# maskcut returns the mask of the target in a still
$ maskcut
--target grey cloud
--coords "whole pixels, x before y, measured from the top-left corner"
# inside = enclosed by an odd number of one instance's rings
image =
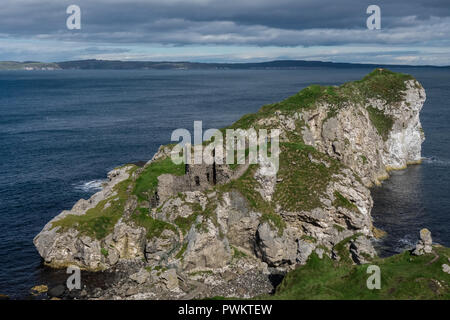
[[[340,29],[346,34],[350,34],[349,30],[364,30],[366,17],[365,10],[372,1],[343,0],[339,1],[295,0],[226,0],[195,0],[185,1],[167,0],[151,1],[135,0],[77,0],[3,0],[0,15],[0,32],[12,36],[30,37],[46,34],[57,39],[77,39],[77,33],[80,40],[87,41],[141,42],[181,45],[187,44],[205,43],[273,45],[301,45],[301,39],[288,39],[299,34],[305,37],[304,45],[344,43],[355,39],[339,37]],[[409,0],[395,1],[376,1],[382,9],[382,27],[387,30],[404,27],[415,28],[428,24],[432,17],[445,18],[450,16],[450,6],[444,1]],[[82,9],[82,30],[78,32],[70,32],[65,28],[65,8],[72,3],[78,4]],[[336,35],[342,40],[335,41],[326,35]],[[376,38],[382,43],[388,38],[377,36]],[[309,38],[308,34],[320,37],[315,40]],[[362,44],[368,42],[361,37]],[[314,31],[320,29],[325,32]]]
[[[440,48],[450,46],[450,7],[447,0],[402,0],[398,1],[384,0],[322,0],[151,0],[3,0],[0,12],[0,39],[53,41],[67,44],[58,48],[22,48],[15,46],[0,48],[0,58],[12,53],[16,57],[25,56],[27,52],[33,56],[56,60],[65,57],[88,57],[129,56],[127,46],[151,45],[170,46],[244,46],[267,47],[354,46],[415,46]],[[367,5],[377,3],[382,9],[382,31],[368,31],[365,26]],[[82,10],[82,31],[70,31],[66,29],[66,7],[71,4],[78,4]],[[377,55],[378,60],[399,58],[408,59],[414,53]],[[346,55],[327,55],[342,60]],[[367,54],[363,55],[354,59],[367,59]],[[442,59],[442,54],[436,54],[434,59]]]

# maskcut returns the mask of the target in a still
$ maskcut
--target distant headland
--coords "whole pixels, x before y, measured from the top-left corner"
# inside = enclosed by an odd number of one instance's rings
[[[76,70],[157,70],[206,70],[229,69],[298,69],[311,67],[318,68],[373,68],[377,67],[386,68],[408,68],[412,67],[423,68],[450,68],[450,66],[441,66],[423,65],[419,66],[413,65],[368,64],[331,62],[296,60],[279,60],[263,62],[245,63],[211,63],[193,62],[149,61],[135,61],[103,60],[90,59],[84,60],[57,62],[50,63],[31,61],[18,62],[14,61],[0,61],[0,70],[59,70],[63,69]]]

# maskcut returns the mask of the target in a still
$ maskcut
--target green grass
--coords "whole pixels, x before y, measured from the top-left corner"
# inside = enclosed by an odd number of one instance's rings
[[[360,156],[360,157],[364,165],[368,163],[367,157],[363,155]]]
[[[149,216],[149,210],[145,208],[140,208],[138,213],[133,214],[131,218],[135,223],[137,225],[145,228],[147,232],[146,233],[147,240],[155,237],[159,237],[164,230],[170,230],[177,234],[176,227],[171,224],[161,220],[155,219]]]
[[[334,194],[335,198],[333,204],[335,207],[339,207],[346,208],[355,212],[359,212],[359,210],[357,206],[353,203],[350,201],[340,193],[337,191],[336,190]]]
[[[313,147],[300,143],[280,143],[280,165],[277,177],[283,181],[277,183],[273,199],[286,211],[310,210],[319,207],[323,206],[320,200],[321,196],[325,193],[328,185],[333,178],[333,174],[339,171],[341,164],[336,160],[316,151]],[[327,168],[323,163],[314,163],[309,160],[308,154],[311,154],[315,159],[326,161],[331,165]]]
[[[365,96],[369,98],[378,98],[383,100],[390,104],[394,104],[401,101],[404,97],[404,92],[406,89],[405,81],[411,80],[415,79],[411,76],[406,74],[398,73],[385,69],[375,69],[361,80],[353,82],[357,85],[360,92]]]
[[[283,233],[286,226],[286,222],[283,220],[281,216],[275,213],[271,212],[267,212],[262,214],[260,221],[262,222],[266,222],[278,231],[278,236],[282,236]]]
[[[302,235],[301,238],[302,240],[312,243],[316,243],[317,241],[317,239],[311,236],[306,235]]]
[[[245,115],[229,128],[239,128],[246,129],[252,127],[258,129],[257,121],[261,119],[273,117],[275,111],[280,111],[288,115],[298,111],[314,109],[318,103],[325,102],[330,105],[330,109],[327,115],[327,119],[336,116],[339,110],[348,103],[365,104],[369,98],[377,98],[383,100],[388,104],[395,104],[401,101],[404,97],[404,90],[406,90],[405,81],[415,79],[411,76],[406,74],[397,73],[384,69],[376,69],[360,80],[346,83],[338,87],[334,86],[328,86],[312,85],[305,88],[296,94],[280,102],[263,106],[258,112]]]
[[[350,265],[353,263],[351,258],[350,256],[349,247],[349,243],[353,240],[362,235],[358,233],[346,238],[338,243],[333,247],[333,249],[337,254],[340,257],[339,264],[346,264]]]
[[[375,108],[371,106],[368,106],[367,109],[369,116],[370,120],[376,129],[378,133],[383,139],[385,141],[387,140],[390,132],[394,123],[394,121],[392,117],[388,115],[384,114],[384,112]]]
[[[247,254],[239,250],[233,246],[231,246],[233,250],[233,258],[237,260],[240,259],[247,257]]]
[[[108,257],[109,253],[109,251],[107,249],[103,248],[101,248],[101,253],[104,257]]]
[[[343,232],[345,229],[344,227],[337,224],[334,224],[333,227],[335,229],[339,232]]]
[[[179,252],[176,254],[175,258],[178,259],[182,258],[187,248],[188,244],[187,242],[185,243],[184,243]]]
[[[273,209],[271,205],[263,199],[260,193],[254,189],[260,184],[254,179],[254,175],[258,166],[252,163],[243,175],[239,178],[231,181],[226,184],[217,186],[217,190],[219,193],[228,192],[235,190],[242,194],[242,195],[247,201],[250,207],[255,209],[260,212],[265,213],[273,213]]]
[[[114,186],[114,190],[118,193],[114,196],[99,202],[96,207],[87,210],[85,214],[81,215],[75,215],[71,214],[53,223],[51,228],[61,227],[57,230],[60,232],[73,228],[79,231],[81,234],[89,236],[96,239],[102,239],[112,232],[115,225],[123,214],[125,204],[129,196],[128,192],[128,188],[132,182],[131,177]],[[130,175],[138,168],[134,166],[130,170]],[[109,201],[110,205],[106,206]]]
[[[189,231],[191,227],[195,222],[200,213],[196,212],[187,217],[183,217],[179,216],[174,220],[174,222],[181,230],[184,235],[186,235]]]
[[[270,299],[391,299],[395,300],[402,299],[450,299],[450,275],[443,272],[441,267],[443,263],[448,263],[450,248],[439,247],[434,249],[439,256],[438,260],[430,264],[434,257],[433,253],[422,256],[414,256],[407,252],[383,259],[379,258],[374,259],[370,264],[379,266],[381,271],[381,289],[369,290],[365,284],[370,274],[366,273],[369,264],[361,265],[354,265],[337,263],[325,255],[321,261],[314,252],[310,257],[306,265],[300,267],[293,271],[289,272],[277,289],[275,295],[262,297]]]
[[[185,174],[185,168],[184,164],[176,165],[173,163],[170,157],[166,157],[166,158],[155,161],[150,164],[141,174],[136,181],[133,192],[133,194],[137,196],[139,200],[148,200],[149,198],[156,190],[158,182],[158,176],[165,174],[171,174],[180,176]]]

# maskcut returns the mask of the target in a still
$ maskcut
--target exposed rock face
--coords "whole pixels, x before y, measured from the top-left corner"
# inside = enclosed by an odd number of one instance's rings
[[[306,143],[329,155],[338,159],[355,171],[363,181],[366,186],[377,184],[388,175],[388,170],[405,168],[408,163],[417,163],[421,161],[421,145],[424,140],[424,136],[419,118],[419,114],[426,97],[423,87],[415,80],[407,80],[405,84],[406,89],[402,100],[391,104],[382,99],[371,98],[356,108],[354,104],[348,103],[333,117],[329,117],[329,111],[333,106],[328,103],[323,103],[315,109],[301,114],[305,124],[301,130]],[[372,123],[371,116],[376,118],[378,114],[392,127],[383,136]]]
[[[373,226],[370,214],[373,203],[368,187],[387,177],[389,170],[402,168],[409,163],[420,161],[421,144],[424,138],[419,119],[419,113],[425,99],[425,92],[418,82],[410,77],[378,69],[359,82],[346,84],[340,87],[309,87],[285,101],[265,107],[252,118],[244,117],[234,127],[280,128],[280,167],[276,175],[264,174],[273,169],[271,163],[262,159],[258,165],[191,165],[178,167],[169,161],[172,146],[162,146],[151,160],[142,169],[130,165],[112,171],[102,191],[85,200],[81,200],[69,211],[64,211],[47,224],[33,241],[48,266],[59,267],[74,264],[89,270],[126,270],[127,275],[123,289],[111,290],[109,294],[136,298],[155,297],[154,287],[160,290],[157,297],[184,298],[201,297],[200,292],[247,295],[225,286],[220,278],[232,283],[266,277],[269,269],[283,272],[305,263],[314,251],[321,259],[325,255],[341,260],[336,246],[343,242],[350,258],[356,263],[367,263],[376,253],[371,243]],[[416,252],[429,252],[432,238],[424,230]],[[263,285],[251,292],[261,292]]]
[[[296,231],[295,230],[285,229],[282,235],[280,236],[277,231],[272,229],[269,223],[263,223],[259,225],[257,232],[257,254],[261,259],[269,264],[269,266],[279,266],[285,264],[291,265],[296,262],[297,249],[297,245],[295,242],[295,236],[290,234]]]
[[[431,233],[428,229],[424,228],[425,229],[420,230],[420,238],[413,252],[414,255],[421,255],[432,252],[432,240]]]
[[[35,237],[33,241],[39,253],[44,260],[46,264],[55,267],[61,267],[71,265],[77,265],[83,269],[96,270],[104,269],[111,265],[115,264],[119,259],[129,259],[140,258],[144,256],[143,250],[145,245],[145,229],[133,227],[119,220],[115,226],[113,232],[103,239],[99,240],[82,234],[75,228],[71,228],[63,232],[59,232],[60,227],[53,227],[54,223],[63,219],[70,215],[80,216],[85,215],[87,211],[94,208],[102,201],[116,195],[115,186],[121,182],[129,178],[129,172],[130,166],[126,166],[111,171],[108,175],[108,180],[101,191],[95,194],[88,200],[80,199],[70,211],[64,211],[49,222],[39,234]],[[105,251],[102,255],[102,247]],[[105,250],[109,251],[106,255]]]
[[[350,251],[352,258],[356,263],[361,264],[367,263],[373,258],[377,255],[370,241],[367,237],[363,236],[359,236],[350,243]]]

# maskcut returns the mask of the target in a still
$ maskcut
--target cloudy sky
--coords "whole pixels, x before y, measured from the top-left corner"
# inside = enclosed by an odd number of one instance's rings
[[[1,0],[0,13],[0,60],[11,60],[58,61],[95,58],[99,59],[225,62],[260,61],[279,59],[296,59],[347,62],[450,65],[450,0],[274,0]],[[366,9],[371,3],[381,7],[381,30],[368,30],[366,26]],[[81,8],[81,30],[68,30],[66,26],[66,8],[73,3]]]

